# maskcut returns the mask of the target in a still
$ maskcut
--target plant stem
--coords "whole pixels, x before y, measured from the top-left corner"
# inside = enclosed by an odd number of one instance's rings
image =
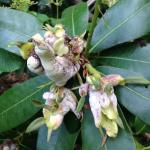
[[[92,37],[94,29],[97,23],[97,18],[99,14],[99,8],[100,0],[96,0],[95,8],[93,18],[92,16],[92,21],[90,27],[88,35],[87,44],[85,51],[85,55],[87,55],[89,47],[90,47],[90,44]]]
[[[59,12],[59,5],[58,0],[55,2],[57,3],[56,8],[57,17],[57,21],[56,21],[58,24]]]

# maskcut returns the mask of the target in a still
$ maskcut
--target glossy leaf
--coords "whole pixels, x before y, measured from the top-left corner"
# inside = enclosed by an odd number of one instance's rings
[[[4,131],[9,130],[19,125],[24,122],[35,114],[39,109],[34,106],[32,102],[33,99],[42,99],[42,94],[48,85],[41,87],[43,88],[37,88],[43,84],[48,82],[47,78],[43,77],[44,76],[40,76],[31,79],[23,83],[17,85],[8,90],[0,96],[0,132]]]
[[[19,50],[15,47],[8,47],[11,43],[19,40],[20,41],[26,41],[31,38],[31,36],[38,32],[40,32],[41,28],[42,28],[42,24],[33,16],[27,13],[15,10],[8,8],[6,8],[0,7],[0,44],[0,48],[3,48],[10,51],[18,54],[20,52],[16,51]]]
[[[107,11],[105,15],[104,14],[104,19],[101,19],[96,27],[94,31],[93,37],[92,39],[90,52],[95,52],[102,51],[102,50],[113,46],[122,43],[136,39],[149,33],[150,31],[150,19],[149,21],[150,15],[150,1],[148,0],[119,0],[119,2]]]
[[[125,78],[129,78],[134,76],[138,77],[139,76],[140,78],[141,75],[135,72],[120,68],[108,66],[98,66],[96,67],[98,71],[99,71],[104,75],[115,74],[119,74]]]
[[[48,0],[39,0],[38,6],[39,5],[45,5],[49,4],[50,1]]]
[[[139,45],[129,44],[128,44],[124,46],[119,46],[110,50],[111,51],[107,51],[101,54],[99,58],[97,58],[97,64],[101,64],[105,65],[119,68],[123,68],[142,75],[146,78],[150,80],[150,56],[150,44],[145,45],[147,46],[141,47]]]
[[[132,85],[128,85],[124,86],[121,86],[117,88],[116,92],[118,99],[119,102],[127,109],[132,113],[137,116],[143,121],[149,125],[150,125],[150,118],[148,114],[150,113],[150,86],[146,86]],[[105,74],[113,74],[118,73],[124,76],[125,77],[130,76],[130,77],[135,75],[137,74],[132,74],[132,73],[127,71],[127,70],[117,68],[105,67],[98,67],[100,71],[104,73]]]
[[[144,146],[140,144],[137,140],[135,140],[136,144],[136,150],[144,150]]]
[[[115,138],[108,138],[107,142],[106,143],[102,148],[101,143],[102,138],[100,134],[99,135],[99,130],[95,127],[93,117],[90,110],[85,110],[84,117],[82,124],[82,141],[83,145],[82,146],[82,150],[128,150],[128,149],[132,150],[136,150],[134,141],[133,137],[129,133],[124,130],[120,129],[119,130],[118,136]]]
[[[128,86],[120,87],[117,92],[117,95],[119,100],[121,104],[125,107],[131,112],[145,122],[150,125],[150,117],[146,114],[149,114],[150,112],[150,87],[141,86],[135,85],[137,86]]]
[[[47,127],[45,126],[41,127],[39,131],[37,146],[37,150],[73,150],[75,142],[76,142],[77,137],[79,133],[79,123],[77,119],[73,116],[72,115],[68,117],[69,114],[68,113],[66,120],[67,122],[63,123],[57,130],[53,131],[49,142],[47,142]]]
[[[10,4],[10,0],[0,0],[0,2],[8,4],[9,2]]]
[[[135,133],[136,135],[143,134],[146,132],[149,133],[150,131],[150,126],[147,125],[137,117],[136,117],[135,121],[133,125],[133,127],[135,131]]]
[[[21,68],[21,65],[22,67],[24,61],[19,57],[18,56],[3,49],[0,49],[0,74],[4,72],[11,72],[16,70],[20,68]]]
[[[62,15],[62,19],[61,21],[65,28],[67,32],[70,36],[80,35],[86,31],[88,24],[89,15],[88,8],[86,3],[79,3],[79,4],[72,6],[64,10],[63,14]]]

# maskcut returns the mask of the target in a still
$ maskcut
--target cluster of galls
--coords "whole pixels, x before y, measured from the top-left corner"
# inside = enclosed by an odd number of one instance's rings
[[[68,111],[72,110],[77,117],[80,118],[80,112],[83,108],[79,106],[81,101],[78,102],[76,96],[74,94],[71,90],[64,87],[68,80],[78,73],[82,65],[83,70],[88,73],[85,74],[86,79],[86,83],[82,84],[79,89],[79,93],[82,101],[88,93],[89,95],[89,101],[92,113],[93,113],[95,124],[97,128],[103,127],[106,131],[107,135],[111,137],[115,137],[118,132],[118,128],[117,124],[121,125],[120,119],[118,115],[117,106],[117,99],[114,93],[113,86],[117,85],[125,79],[118,75],[114,75],[103,77],[100,76],[99,72],[94,69],[83,56],[82,54],[85,44],[84,40],[78,36],[71,38],[66,34],[64,29],[62,25],[56,25],[54,28],[48,25],[45,27],[46,31],[43,38],[40,34],[33,35],[32,39],[32,43],[29,44],[34,47],[31,51],[21,51],[22,55],[27,61],[27,66],[31,72],[39,74],[44,73],[48,78],[54,82],[56,86],[51,87],[49,92],[44,93],[43,97],[46,101],[45,106],[43,109],[44,121],[48,128],[48,140],[52,131],[57,129],[61,124],[63,120],[64,116]],[[27,130],[30,131],[30,126]],[[77,103],[79,104],[77,108]],[[84,102],[81,104],[84,105]]]
[[[79,89],[79,94],[82,96],[87,96],[88,93],[89,95],[89,102],[92,113],[94,118],[95,126],[98,128],[103,128],[106,130],[106,134],[110,137],[116,137],[118,132],[118,124],[120,127],[124,127],[123,126],[122,122],[118,114],[117,107],[117,100],[116,96],[114,92],[113,86],[115,86],[124,82],[124,79],[119,75],[109,75],[105,77],[97,78],[97,77],[92,75],[88,75],[86,78],[86,83],[81,85],[81,86]]]
[[[48,106],[43,108],[43,113],[45,122],[48,128],[48,140],[52,131],[52,130],[56,130],[61,124],[63,120],[64,116],[68,111],[72,110],[78,118],[80,118],[80,114],[76,112],[77,101],[76,97],[72,91],[68,89],[63,87],[69,79],[76,75],[80,68],[80,56],[84,48],[85,43],[82,37],[75,37],[71,38],[66,34],[64,29],[62,25],[57,25],[54,27],[47,25],[45,26],[46,31],[43,38],[40,34],[34,35],[31,40],[32,42],[28,43],[28,47],[30,46],[31,51],[24,51],[25,45],[21,51],[21,53],[24,59],[27,59],[27,66],[30,71],[37,74],[44,74],[55,84],[54,88],[50,88],[50,91],[43,94],[43,97],[46,101],[45,105]]]
[[[63,25],[57,25],[53,28],[49,26],[48,26],[43,38],[40,34],[33,35],[32,40],[35,46],[34,51],[34,53],[29,57],[27,61],[27,65],[30,71],[36,73],[40,74],[41,73],[45,73],[48,78],[55,82],[57,86],[64,86],[68,80],[72,77],[78,72],[80,68],[79,61],[80,55],[84,47],[84,41],[79,37],[70,38],[70,37],[66,35],[65,31],[62,26]]]

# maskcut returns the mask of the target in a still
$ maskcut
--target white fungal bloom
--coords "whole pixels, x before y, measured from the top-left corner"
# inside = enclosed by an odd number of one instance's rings
[[[65,38],[66,35],[62,25],[57,25],[53,28],[47,25],[47,27],[49,30],[45,32],[44,38],[39,34],[34,35],[32,38],[33,41],[35,45],[35,52],[38,56],[40,60],[44,70],[44,72],[49,79],[55,82],[57,86],[64,86],[69,79],[71,78],[79,71],[80,67],[79,63],[76,59],[74,53],[74,49],[76,51],[82,52],[83,48],[84,40],[77,38],[71,40],[75,42],[70,43],[71,39],[69,36],[67,42]],[[33,68],[29,66],[31,71],[35,69],[31,69]],[[79,44],[76,48],[77,43],[79,43]],[[69,54],[68,55],[68,56],[65,55]],[[68,57],[70,56],[71,58]],[[68,42],[68,46],[67,44]]]
[[[83,84],[79,87],[79,95],[82,96],[86,96],[88,92],[89,88],[89,84],[87,83]]]
[[[92,90],[92,88],[89,92],[89,101],[92,113],[94,118],[95,125],[98,129],[100,126],[103,127],[106,131],[107,135],[111,137],[116,137],[116,136],[118,132],[117,120],[119,116],[118,117],[117,104],[117,99],[114,93],[113,93],[110,95],[106,94],[104,91],[96,90]]]
[[[101,120],[101,109],[100,98],[101,94],[99,92],[95,91],[90,91],[89,94],[89,101],[92,113],[94,118],[95,124],[96,127],[99,128]]]
[[[37,74],[41,74],[43,72],[43,68],[40,63],[40,60],[39,59],[34,57],[35,56],[30,56],[27,60],[27,66],[30,71]]]
[[[49,130],[57,130],[55,129],[59,128],[63,121],[63,119],[66,113],[67,113],[71,110],[77,117],[78,119],[80,116],[80,114],[76,112],[76,110],[77,100],[75,96],[69,89],[65,88],[64,88],[61,94],[62,98],[63,98],[61,102],[59,103],[58,104],[57,108],[56,108],[53,110],[52,111],[48,109],[44,108],[43,109],[43,113],[45,120],[45,122]],[[49,106],[51,110],[51,107],[53,107],[53,105],[56,101],[56,97],[57,97],[56,93],[52,91],[48,92],[47,92],[43,94],[43,98],[47,100],[46,101],[45,104]]]
[[[51,56],[51,55],[48,50],[36,49],[35,50],[36,54],[38,55],[40,59],[44,69],[45,73],[47,76],[49,78],[56,83],[57,86],[62,86],[66,84],[66,82],[78,72],[80,68],[80,66],[77,62],[77,64],[73,64],[71,61],[64,57],[56,56],[55,58],[51,59],[50,60]]]
[[[45,73],[51,80],[56,82],[56,85],[61,86],[65,85],[68,80],[78,72],[80,66],[77,64],[78,65],[73,65],[72,62],[63,57],[58,56],[51,60],[48,56],[47,58],[48,54],[47,56],[43,54],[41,54],[42,52],[49,53],[45,51],[40,50],[42,51],[41,52],[37,51],[36,50],[37,55],[39,55],[41,61],[44,69],[45,71]]]

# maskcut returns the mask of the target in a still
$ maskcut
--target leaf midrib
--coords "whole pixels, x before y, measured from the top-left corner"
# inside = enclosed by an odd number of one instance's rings
[[[74,37],[75,35],[75,28],[74,17],[74,13],[75,5],[72,9],[71,20],[72,18],[72,33]]]
[[[28,98],[32,97],[34,95],[44,88],[46,88],[44,87],[42,88],[41,88],[32,93],[18,102],[19,103],[16,103],[2,112],[0,113],[0,117],[1,116],[6,113],[12,109],[16,107],[20,104],[26,102],[24,101],[28,100]]]
[[[132,59],[121,57],[107,56],[103,56],[99,57],[99,59],[103,58],[101,59],[105,58],[103,59],[117,59],[121,60],[130,61],[142,63],[150,64],[150,61],[146,61],[142,60]]]
[[[9,27],[6,28],[0,27],[0,30],[4,31],[7,30],[14,33],[25,36],[28,38],[31,38],[31,36],[29,36],[29,35],[22,32],[18,32],[17,30],[13,30]]]
[[[111,28],[113,29],[109,31],[111,32],[109,32],[99,40],[98,41],[92,48],[90,48],[89,52],[92,52],[93,50],[94,49],[108,37],[119,28],[124,25],[124,24],[135,16],[139,14],[137,13],[139,13],[146,7],[150,4],[150,2],[149,2],[142,7],[136,10],[135,13],[131,14],[116,26],[117,27]]]
[[[150,100],[150,97],[147,97],[142,94],[141,94],[134,90],[126,86],[122,86],[125,88],[129,91],[132,92],[137,95],[141,97],[146,100]]]

